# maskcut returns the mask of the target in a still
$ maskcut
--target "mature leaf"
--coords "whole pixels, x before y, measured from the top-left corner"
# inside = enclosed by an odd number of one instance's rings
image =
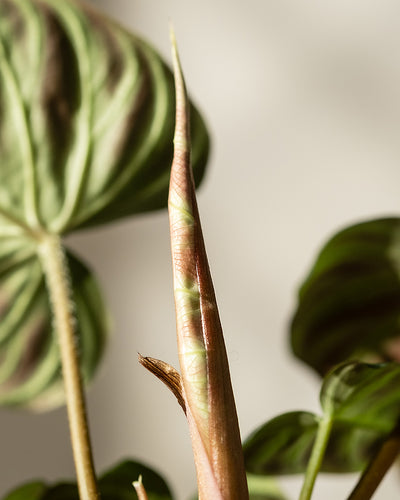
[[[45,281],[40,263],[36,256],[34,247],[27,245],[25,241],[14,239],[0,246],[0,289],[1,293],[0,324],[0,405],[24,405],[39,410],[55,406],[63,401],[63,389],[58,344],[52,325],[51,315]],[[80,359],[84,380],[90,380],[102,354],[108,327],[108,320],[97,283],[87,267],[70,253],[67,260],[71,271],[71,282],[77,321]]]
[[[51,407],[62,402],[58,348],[52,333],[51,318],[43,276],[37,256],[37,248],[44,233],[64,234],[74,229],[99,224],[132,214],[166,206],[173,142],[175,99],[172,73],[153,49],[87,4],[76,0],[0,0],[0,152],[1,156],[0,179],[0,404],[25,405],[37,408]],[[97,286],[87,270],[73,258],[71,264],[79,332],[79,349],[84,377],[89,380],[101,355],[107,323]],[[203,121],[192,105],[192,152],[197,183],[203,174],[208,151],[208,138]]]
[[[400,417],[400,365],[392,363],[374,365],[363,363],[346,363],[337,367],[326,376],[321,389],[320,400],[324,415],[320,417],[308,412],[292,412],[277,417],[260,427],[244,442],[244,449],[246,468],[251,473],[268,475],[301,473],[306,469],[319,424],[322,418],[331,419],[333,426],[321,470],[327,472],[349,472],[363,469],[386,436],[392,431]]]
[[[2,113],[0,132],[0,149],[2,160],[0,172],[0,211],[5,217],[9,214],[30,226],[41,226],[59,233],[79,227],[96,224],[139,212],[166,206],[174,126],[174,86],[171,72],[152,48],[111,21],[92,7],[77,0],[1,0],[0,6],[0,106]],[[193,106],[193,155],[198,180],[202,175],[208,150],[208,139],[204,124]]]
[[[355,359],[367,361],[387,361],[400,360],[400,218],[390,218],[361,223],[350,227],[338,233],[323,247],[309,275],[299,291],[299,304],[291,325],[291,341],[294,354],[322,374],[338,363],[346,360]]]
[[[102,500],[134,500],[138,497],[132,484],[141,474],[149,500],[172,500],[172,495],[168,486],[164,479],[157,473],[151,469],[137,462],[127,460],[105,473],[99,481],[99,487]],[[79,500],[79,496],[77,486],[72,483],[62,483],[51,486],[47,486],[42,483],[36,482],[21,487],[8,494],[3,500]]]

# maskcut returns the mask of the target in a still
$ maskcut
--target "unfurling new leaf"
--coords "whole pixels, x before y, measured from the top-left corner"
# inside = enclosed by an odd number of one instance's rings
[[[249,496],[244,468],[239,429],[224,339],[204,244],[194,188],[191,160],[190,111],[183,77],[174,37],[172,36],[176,97],[176,122],[174,140],[174,158],[172,164],[168,206],[169,210],[177,332],[178,352],[181,371],[182,390],[195,459],[200,500],[245,500]]]

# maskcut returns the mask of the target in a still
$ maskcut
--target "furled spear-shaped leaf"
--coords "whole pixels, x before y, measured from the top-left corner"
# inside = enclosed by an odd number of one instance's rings
[[[133,214],[166,206],[169,180],[174,122],[174,89],[172,73],[153,49],[89,5],[78,0],[0,0],[0,153],[1,157],[0,176],[0,405],[17,405],[45,409],[63,402],[62,382],[57,340],[42,265],[47,259],[38,260],[39,248],[48,235],[63,236],[73,230],[110,221]],[[78,327],[76,332],[82,370],[87,380],[91,378],[101,356],[108,326],[97,285],[89,270],[74,257],[68,256],[73,291],[72,296]],[[192,105],[193,124],[192,129],[195,171],[197,182],[203,175],[208,149],[208,136],[199,114]]]
[[[99,488],[102,500],[134,500],[138,498],[132,483],[136,479],[141,475],[146,484],[148,500],[172,500],[172,495],[169,487],[165,480],[156,472],[143,464],[129,460],[126,460],[105,473],[99,480]],[[76,483],[65,482],[54,485],[48,485],[42,482],[35,481],[20,487],[14,490],[5,496],[2,500],[79,500],[78,489]]]
[[[233,393],[231,385],[228,361],[214,291],[204,245],[195,195],[190,156],[189,106],[175,42],[173,38],[173,56],[176,92],[176,124],[174,140],[174,158],[171,171],[169,207],[175,302],[176,307],[178,348],[183,392],[197,471],[199,494],[200,500],[245,500],[248,495],[238,423]]]
[[[181,372],[180,380],[177,371],[164,362],[140,356],[139,361],[166,384],[177,397],[187,416],[197,472],[198,487],[200,500],[245,500],[249,497],[244,467],[240,435],[225,346],[212,282],[203,240],[195,194],[191,160],[191,146],[189,120],[189,104],[173,32],[172,39],[176,95],[176,119],[174,141],[174,155],[171,172],[169,198],[169,208],[175,303],[176,308],[178,349]]]

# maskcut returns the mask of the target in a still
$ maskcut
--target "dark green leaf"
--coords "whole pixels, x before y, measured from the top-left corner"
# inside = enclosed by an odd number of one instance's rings
[[[307,464],[318,427],[318,417],[311,413],[303,412],[290,412],[277,417],[268,422],[255,431],[244,443],[244,450],[246,469],[253,474],[264,474],[269,475],[295,473],[303,472]]]
[[[161,476],[148,467],[136,462],[128,460],[123,462],[103,475],[99,482],[99,486],[102,500],[134,500],[138,498],[132,484],[141,474],[148,496],[149,500],[172,500],[173,497],[167,484]],[[21,487],[6,496],[3,500],[79,500],[78,490],[76,485],[71,483],[62,483],[52,486],[46,486],[42,483],[34,482]]]
[[[149,468],[139,463],[132,461],[125,461],[105,474],[100,481],[100,488],[102,495],[102,500],[127,500],[136,498],[132,482],[138,480],[139,476],[142,476],[143,483],[147,493],[149,500],[171,500],[172,496],[171,492],[166,482],[160,475]]]
[[[294,353],[321,374],[340,362],[351,359],[357,359],[363,361],[387,361],[400,359],[400,244],[400,218],[391,218],[372,221],[355,225],[338,233],[322,249],[308,277],[300,289],[298,307],[293,319],[291,329],[291,340]]]
[[[328,472],[346,472],[357,471],[363,468],[384,439],[395,426],[400,416],[400,365],[393,363],[373,365],[362,363],[345,363],[336,368],[325,377],[320,394],[321,405],[324,413],[323,419],[331,419],[333,426],[321,470]],[[321,417],[308,412],[292,412],[277,417],[263,425],[244,442],[246,468],[250,473],[267,475],[300,473],[305,471]]]
[[[16,241],[12,252],[11,239],[5,242],[9,245],[0,246],[0,284],[1,296],[0,321],[0,405],[22,405],[37,409],[47,409],[63,402],[64,398],[58,344],[53,328],[45,281],[40,263],[35,254],[33,248],[23,242],[18,246]],[[97,284],[92,274],[82,263],[70,254],[68,257],[78,330],[80,361],[85,380],[90,380],[101,357],[108,328],[108,320]],[[10,250],[7,254],[6,247]]]
[[[41,482],[33,482],[18,488],[9,494],[4,497],[3,500],[43,500],[43,496],[46,490],[46,486]]]

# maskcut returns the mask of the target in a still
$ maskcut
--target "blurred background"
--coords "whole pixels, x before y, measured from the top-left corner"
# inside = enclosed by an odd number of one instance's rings
[[[337,0],[333,2],[286,0],[211,1],[145,0],[98,0],[94,3],[155,46],[169,62],[169,21],[173,20],[190,95],[204,114],[212,136],[213,147],[207,177],[198,195],[205,237],[223,323],[243,438],[259,424],[284,411],[299,409],[318,411],[319,381],[310,370],[292,357],[288,345],[288,324],[296,303],[296,291],[320,247],[333,232],[348,224],[374,217],[400,214],[400,2],[393,0]],[[137,352],[177,364],[167,212],[158,212],[69,237],[68,244],[96,270],[113,318],[114,332],[99,373],[87,397],[97,470],[101,472],[126,456],[140,459],[162,472],[180,500],[187,499],[195,490],[195,474],[186,424],[182,411],[166,388],[137,364]],[[38,416],[0,409],[1,444],[0,495],[21,481],[36,478],[55,480],[74,476],[65,409]],[[314,498],[343,499],[355,483],[356,476],[322,476],[317,485]],[[400,477],[392,470],[374,498],[384,500],[398,496]],[[295,499],[302,478],[282,478],[283,489]]]

